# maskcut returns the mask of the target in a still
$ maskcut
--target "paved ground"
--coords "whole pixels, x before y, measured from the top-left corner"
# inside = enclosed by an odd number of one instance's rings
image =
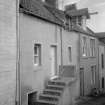
[[[98,97],[83,97],[79,99],[75,105],[105,105],[105,96],[102,96]]]

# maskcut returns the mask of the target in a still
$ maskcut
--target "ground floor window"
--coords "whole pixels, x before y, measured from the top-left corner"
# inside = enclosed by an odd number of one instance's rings
[[[96,81],[96,65],[92,66],[91,67],[91,75],[92,73],[91,77],[92,75],[91,84],[94,85],[95,85]]]
[[[37,66],[41,65],[41,44],[34,44],[34,65]]]

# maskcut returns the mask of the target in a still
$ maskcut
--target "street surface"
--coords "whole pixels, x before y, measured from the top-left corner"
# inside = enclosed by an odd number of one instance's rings
[[[91,98],[89,97],[85,98],[87,97],[80,99],[80,101],[75,104],[78,105],[105,105],[105,96],[101,96],[99,97],[91,97]]]

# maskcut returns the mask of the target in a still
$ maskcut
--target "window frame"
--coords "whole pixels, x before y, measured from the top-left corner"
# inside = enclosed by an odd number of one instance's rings
[[[95,46],[96,43],[95,38],[90,38],[90,44],[89,49],[90,47],[90,57],[95,57],[96,53],[96,44]],[[91,42],[92,41],[94,41],[94,45],[93,42]],[[91,44],[92,44],[92,45],[91,46]]]
[[[81,45],[82,51],[81,49],[82,53],[82,57],[86,58],[88,55],[88,51],[87,40],[88,40],[87,36],[82,36],[81,39]],[[86,39],[84,42],[83,38],[87,38]]]
[[[34,43],[34,66],[41,66],[41,44],[40,43]],[[35,46],[37,51],[35,51]],[[35,59],[38,59],[38,60],[35,60]],[[37,53],[36,53],[37,52]],[[36,53],[36,54],[35,54]]]
[[[91,83],[94,87],[96,83],[96,65],[92,65],[91,67],[91,71],[92,75],[91,75],[92,77],[91,80],[92,78]]]

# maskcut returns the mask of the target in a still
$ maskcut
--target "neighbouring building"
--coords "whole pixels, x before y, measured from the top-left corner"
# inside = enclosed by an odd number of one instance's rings
[[[105,91],[105,32],[99,32],[101,33],[96,33],[96,35],[98,39],[98,62],[99,68],[98,66],[99,72],[99,77],[100,85],[100,89],[103,91]]]
[[[0,105],[15,105],[16,95],[16,48],[17,50],[16,43],[16,0],[0,0]]]

